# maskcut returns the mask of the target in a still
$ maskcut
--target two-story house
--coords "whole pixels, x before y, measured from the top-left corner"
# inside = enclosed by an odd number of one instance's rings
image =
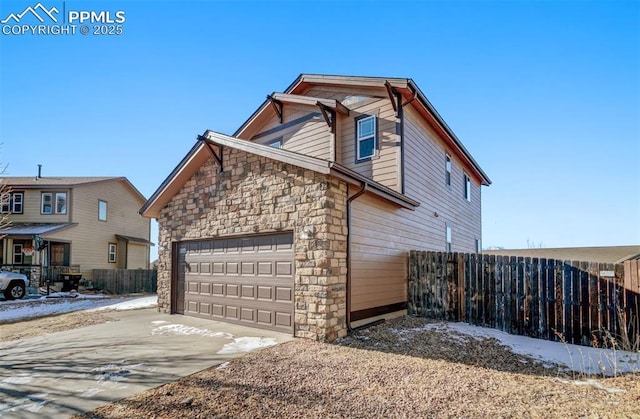
[[[85,278],[92,279],[92,269],[148,269],[150,246],[150,220],[142,217],[137,212],[146,199],[125,177],[44,177],[39,175],[34,177],[8,177],[1,179],[10,197],[0,210],[9,216],[10,225],[0,231],[0,263],[7,268],[31,273],[33,278],[43,279],[61,269],[81,272]]]
[[[157,218],[160,226],[158,288],[160,310],[286,331],[300,337],[330,340],[346,334],[352,323],[406,308],[408,250],[415,249],[467,252],[478,251],[481,240],[481,187],[491,181],[411,79],[314,75],[302,74],[283,93],[273,93],[231,137],[207,130],[142,208],[142,215]]]

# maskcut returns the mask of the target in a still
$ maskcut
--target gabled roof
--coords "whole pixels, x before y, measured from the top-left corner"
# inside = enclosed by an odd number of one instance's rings
[[[490,185],[491,181],[451,129],[411,78],[404,78],[347,76],[312,74],[302,74],[284,91],[284,95],[298,95],[311,85],[323,85],[386,88],[386,85],[394,89],[402,95],[405,101],[415,99],[409,103],[416,108],[426,120],[442,137],[470,169],[480,180],[483,185]],[[243,138],[246,130],[263,112],[270,112],[269,97],[260,106],[240,127],[232,136]]]
[[[336,163],[287,150],[281,149],[250,142],[208,130],[200,138],[187,154],[138,212],[144,216],[157,218],[160,212],[180,189],[211,156],[210,146],[222,147],[228,147],[257,155],[317,172],[334,176],[353,184],[366,186],[368,191],[388,201],[405,208],[413,209],[421,204],[407,197],[380,184],[372,181]]]
[[[132,183],[125,177],[50,177],[24,176],[22,177],[0,177],[0,182],[13,189],[43,189],[66,188],[70,188],[78,186],[87,186],[99,183],[116,181],[124,183],[142,202],[147,200]]]

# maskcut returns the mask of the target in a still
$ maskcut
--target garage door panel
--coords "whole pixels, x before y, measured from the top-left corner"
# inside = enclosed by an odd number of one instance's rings
[[[276,287],[275,298],[276,301],[293,301],[293,289],[290,287]]]
[[[241,267],[242,271],[242,275],[255,275],[256,271],[256,264],[253,262],[242,262]]]
[[[240,271],[239,270],[239,263],[235,262],[227,262],[226,265],[226,275],[238,275]]]
[[[293,328],[293,317],[290,313],[282,312],[276,312],[275,315],[275,325],[278,326],[289,328]]]
[[[242,307],[241,306],[240,312],[241,316],[240,319],[243,320],[252,322],[256,320],[255,312],[256,310],[252,308]]]
[[[293,333],[293,300],[294,292],[293,237],[291,233],[278,233],[278,234],[238,238],[216,239],[191,243],[179,244],[186,249],[184,253],[185,269],[182,281],[176,288],[180,291],[181,285],[183,290],[176,300],[184,299],[185,314],[199,317],[212,318]]]
[[[257,288],[257,297],[258,299],[262,299],[271,300],[273,297],[273,288],[270,286],[260,286],[260,284]]]

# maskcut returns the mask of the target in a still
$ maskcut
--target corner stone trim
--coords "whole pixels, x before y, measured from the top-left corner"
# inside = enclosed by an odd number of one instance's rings
[[[347,334],[346,319],[347,237],[346,203],[347,188],[344,182],[330,176],[238,150],[226,148],[223,151],[224,171],[218,174],[218,167],[211,158],[186,183],[161,212],[158,220],[159,232],[158,306],[161,312],[170,312],[171,292],[172,243],[177,241],[287,231],[294,231],[295,279],[294,336],[324,341],[331,341]]]

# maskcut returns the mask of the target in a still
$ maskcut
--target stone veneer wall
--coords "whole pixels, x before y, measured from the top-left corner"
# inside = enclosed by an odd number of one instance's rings
[[[346,212],[346,183],[329,176],[238,150],[224,148],[224,171],[218,174],[218,165],[211,159],[189,180],[161,212],[158,220],[159,232],[158,306],[160,311],[169,312],[171,297],[171,256],[172,242],[194,239],[212,238],[233,235],[248,235],[267,232],[293,231],[295,251],[295,336],[327,341],[347,335],[346,322],[347,229]],[[313,231],[309,238],[301,234],[303,229]]]

